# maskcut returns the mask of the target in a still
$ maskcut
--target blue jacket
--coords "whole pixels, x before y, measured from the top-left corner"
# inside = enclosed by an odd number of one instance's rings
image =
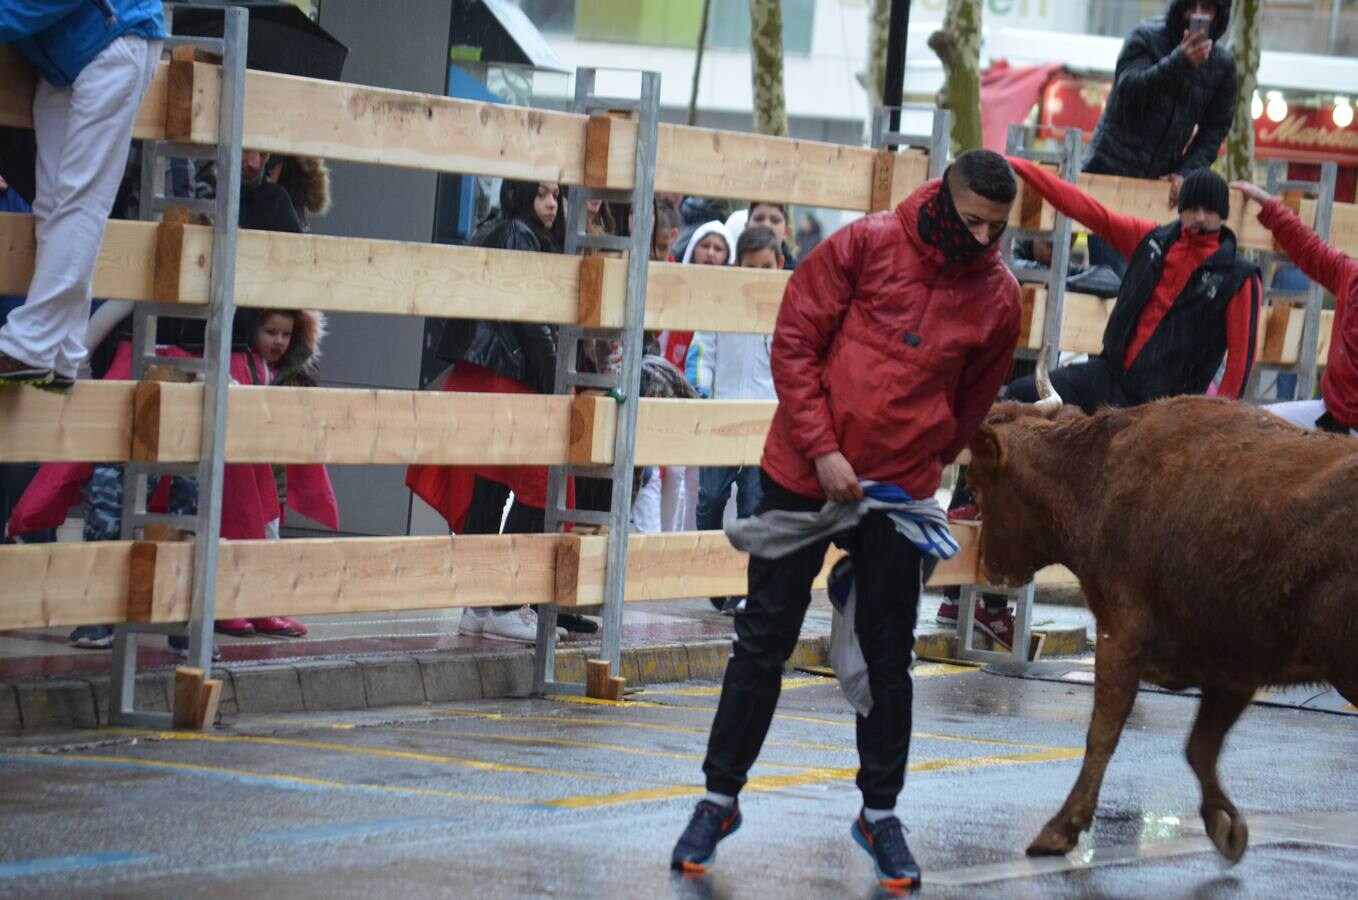
[[[88,63],[116,39],[127,34],[134,34],[150,40],[164,39],[166,35],[161,0],[5,0],[0,6],[0,43],[11,43],[39,69],[47,80],[58,87],[70,85]]]
[[[19,194],[14,189],[10,188],[0,192],[0,212],[15,213],[31,213],[31,208]],[[0,294],[0,326],[6,321],[9,314],[16,308],[24,303],[26,297]]]

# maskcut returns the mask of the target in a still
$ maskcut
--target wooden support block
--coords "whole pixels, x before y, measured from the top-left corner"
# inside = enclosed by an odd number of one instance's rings
[[[614,125],[625,120],[609,115],[594,115],[589,117],[586,124],[584,162],[584,185],[597,189],[612,189],[615,185],[630,186],[633,178],[633,171],[627,171],[624,178],[610,178],[609,165],[610,146],[613,139]]]
[[[131,456],[131,461],[160,461],[161,383],[154,381],[137,382],[134,390]]]
[[[582,536],[576,532],[561,535],[556,551],[554,603],[559,606],[572,607],[578,606]]]
[[[178,729],[199,729],[203,710],[203,694],[205,675],[204,670],[194,667],[178,667],[175,671],[175,685],[173,709],[173,728]]]
[[[215,724],[217,718],[222,688],[222,681],[217,679],[204,680],[201,695],[201,705],[196,726],[197,730],[206,730]]]
[[[193,108],[195,88],[194,84],[196,53],[193,47],[177,47],[171,51],[171,59],[168,69],[166,92],[164,133],[166,140],[185,143],[192,141],[194,112]]]
[[[1018,207],[1018,224],[1020,228],[1028,230],[1038,230],[1044,228],[1042,219],[1044,200],[1041,194],[1031,185],[1020,179],[1020,201]]]
[[[603,394],[591,391],[578,394],[572,398],[569,443],[569,462],[574,465],[606,465],[612,462],[614,450],[618,417],[618,404],[616,400]]]
[[[1035,662],[1040,660],[1047,640],[1047,634],[1044,632],[1030,632],[1028,644],[1028,661]]]
[[[626,681],[625,677],[619,676],[613,676],[608,679],[607,688],[605,698],[612,701],[619,702],[623,700],[624,696]]]
[[[624,311],[625,295],[615,298],[605,297],[605,268],[610,258],[598,255],[580,257],[578,296],[578,322],[582,327],[593,328],[620,327]],[[608,300],[616,300],[611,306]],[[623,286],[625,291],[625,276]]]
[[[607,660],[589,659],[586,663],[586,696],[595,699],[608,699],[611,692],[610,682],[611,676],[611,665]]]
[[[144,540],[131,542],[128,552],[128,571],[125,618],[127,622],[156,623],[179,621],[188,615],[188,593],[192,575],[192,544]]]
[[[868,212],[878,212],[887,210],[892,207],[893,180],[896,153],[886,150],[880,150],[874,155],[872,173],[872,184]]]
[[[178,303],[180,299],[181,271],[184,255],[185,229],[189,216],[188,210],[182,207],[173,207],[166,210],[163,219],[157,227],[153,283],[153,300],[164,303]]]

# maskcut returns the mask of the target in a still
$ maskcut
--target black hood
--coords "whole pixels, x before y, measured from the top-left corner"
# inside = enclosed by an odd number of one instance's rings
[[[1192,0],[1171,0],[1165,16],[1165,26],[1176,44],[1181,41],[1186,28],[1185,13],[1194,5]],[[1220,41],[1229,26],[1231,7],[1231,0],[1214,0],[1216,15],[1208,33],[1214,42]]]

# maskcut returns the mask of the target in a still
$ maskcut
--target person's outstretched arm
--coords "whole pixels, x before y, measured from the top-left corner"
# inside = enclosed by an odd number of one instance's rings
[[[1109,210],[1075,187],[1057,176],[1026,160],[1015,157],[1007,157],[1017,173],[1059,211],[1077,220],[1115,248],[1123,256],[1130,259],[1142,238],[1155,227],[1156,223],[1141,220]]]
[[[1219,396],[1238,399],[1242,396],[1255,359],[1258,322],[1262,293],[1261,279],[1255,273],[1241,287],[1228,305],[1226,313],[1227,351],[1226,366],[1218,391]]]
[[[1344,283],[1348,277],[1358,277],[1358,263],[1343,252],[1330,246],[1282,202],[1251,182],[1237,181],[1231,184],[1232,189],[1240,190],[1247,198],[1262,204],[1257,218],[1276,238],[1291,261],[1309,277],[1339,297]]]

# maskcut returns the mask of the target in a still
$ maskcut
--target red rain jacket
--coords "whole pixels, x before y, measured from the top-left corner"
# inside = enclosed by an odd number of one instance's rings
[[[941,183],[934,179],[912,193],[895,210],[863,217],[824,240],[795,270],[783,296],[772,345],[771,368],[780,403],[765,443],[762,465],[772,478],[788,489],[807,497],[824,498],[812,460],[834,450],[842,451],[859,478],[895,484],[917,499],[933,496],[942,471],[967,444],[990,407],[1008,371],[1020,331],[1020,287],[1002,259],[997,241],[978,259],[964,265],[947,264],[938,250],[921,239],[917,225],[920,207],[936,194]]]

